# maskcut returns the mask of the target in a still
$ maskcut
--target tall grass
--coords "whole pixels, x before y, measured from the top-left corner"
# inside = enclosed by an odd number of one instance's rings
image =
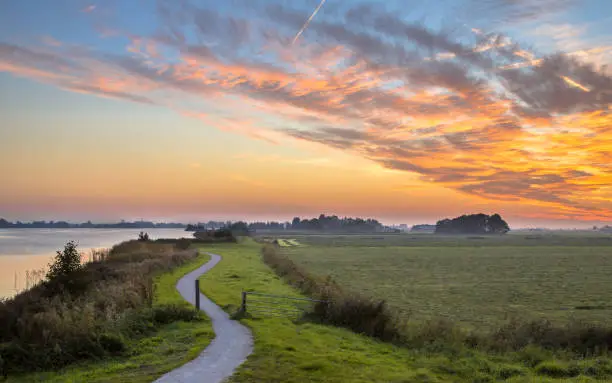
[[[320,301],[315,304],[310,317],[324,323],[347,328],[359,333],[375,337],[385,341],[399,341],[402,336],[401,328],[396,318],[387,306],[384,301],[376,301],[354,293],[348,293],[329,278],[325,279],[311,275],[288,258],[280,254],[274,245],[264,245],[262,252],[264,262],[274,269],[277,274],[304,293],[313,297]]]
[[[612,328],[603,325],[580,322],[572,322],[566,325],[556,325],[546,320],[528,321],[512,320],[493,331],[483,332],[468,331],[446,319],[437,319],[416,322],[400,316],[386,305],[384,301],[375,300],[346,290],[329,278],[323,278],[312,275],[280,252],[277,246],[268,243],[262,250],[263,261],[289,283],[311,297],[324,301],[315,305],[308,317],[320,322],[350,329],[358,333],[374,337],[382,340],[412,347],[442,347],[448,349],[456,349],[460,347],[476,348],[496,352],[520,351],[535,346],[542,349],[553,351],[573,352],[581,356],[590,356],[606,354],[612,347]]]
[[[68,275],[38,282],[28,290],[0,303],[0,372],[4,374],[28,371],[55,369],[80,360],[120,354],[126,352],[126,338],[139,336],[154,330],[157,325],[176,320],[194,320],[199,317],[194,310],[184,307],[165,306],[152,307],[154,291],[153,277],[159,273],[168,271],[195,258],[198,253],[194,250],[182,250],[170,243],[129,241],[118,245],[107,251],[92,252],[91,261]]]

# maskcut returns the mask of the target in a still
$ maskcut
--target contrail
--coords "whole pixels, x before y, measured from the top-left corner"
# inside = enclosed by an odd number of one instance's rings
[[[573,86],[582,90],[585,92],[589,92],[592,90],[587,87],[581,84],[566,76],[560,76],[567,84]]]
[[[292,46],[301,35],[315,16],[326,1],[327,0],[322,0],[318,6],[316,8],[312,14],[307,20],[299,31],[294,38],[291,44]]]

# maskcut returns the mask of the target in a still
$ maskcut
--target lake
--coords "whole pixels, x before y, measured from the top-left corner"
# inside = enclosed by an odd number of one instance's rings
[[[146,231],[152,239],[163,238],[170,238],[191,237],[193,233],[184,231],[184,229],[0,229],[0,297],[12,297],[16,292],[25,288],[26,284],[26,271],[39,270],[46,267],[51,261],[57,250],[62,250],[67,241],[74,240],[78,245],[79,252],[89,252],[93,249],[109,248],[118,243],[131,239],[136,239],[140,231]]]

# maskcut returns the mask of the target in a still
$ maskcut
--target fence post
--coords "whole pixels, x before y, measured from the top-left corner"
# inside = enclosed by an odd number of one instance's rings
[[[200,309],[200,296],[199,281],[197,278],[195,281],[195,305],[197,310],[199,311]]]
[[[241,308],[240,310],[242,314],[244,314],[246,313],[247,305],[247,293],[244,291],[242,291],[242,299]]]

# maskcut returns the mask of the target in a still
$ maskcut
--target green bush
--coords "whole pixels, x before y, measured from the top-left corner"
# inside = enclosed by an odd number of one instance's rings
[[[156,323],[161,324],[166,324],[171,323],[177,321],[187,321],[185,322],[201,320],[202,318],[201,314],[193,308],[185,305],[180,305],[174,304],[172,305],[164,305],[152,308],[153,319]]]
[[[117,355],[121,354],[126,351],[127,347],[125,340],[120,334],[108,333],[104,333],[99,336],[98,341],[103,349],[112,355]]]
[[[47,274],[47,279],[51,280],[60,277],[66,277],[81,267],[81,258],[74,241],[69,241],[65,246],[64,251],[57,251],[54,261],[49,267],[49,270]]]

